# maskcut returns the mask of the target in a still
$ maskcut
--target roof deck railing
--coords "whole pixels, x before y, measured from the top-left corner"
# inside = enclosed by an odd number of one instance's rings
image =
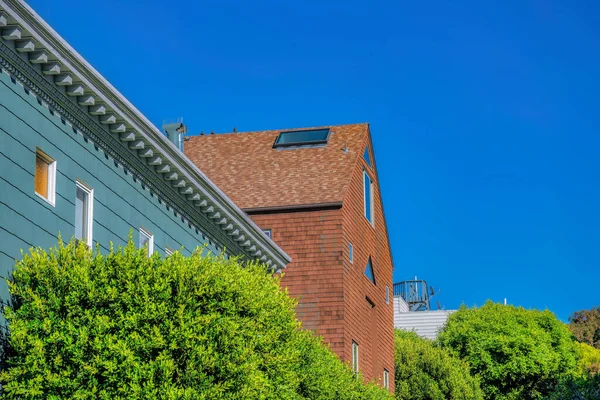
[[[418,280],[414,280],[402,281],[393,285],[393,291],[394,297],[401,297],[408,303],[410,311],[419,311],[430,310],[430,300],[433,295],[433,289],[429,288],[425,280]]]

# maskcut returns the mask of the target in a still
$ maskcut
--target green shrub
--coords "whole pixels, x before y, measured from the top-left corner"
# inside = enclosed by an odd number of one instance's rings
[[[585,343],[576,343],[579,350],[578,373],[582,376],[600,374],[600,350],[597,349]]]
[[[242,268],[235,260],[226,260],[221,257],[202,257],[200,249],[187,259],[178,253],[165,259],[156,254],[149,258],[132,244],[106,255],[91,251],[85,246],[59,242],[59,246],[47,253],[38,248],[17,263],[9,287],[14,302],[3,310],[10,325],[0,378],[2,398],[95,399],[298,399],[306,397],[317,399],[382,399],[388,396],[382,389],[360,384],[345,365],[308,332],[302,331],[294,313],[295,302],[279,287],[279,277],[274,277],[262,266],[251,263]]]
[[[475,400],[484,399],[479,384],[478,379],[471,376],[468,367],[464,362],[450,354],[447,350],[437,347],[432,341],[420,337],[414,332],[396,330],[395,335],[395,398],[399,400]]]
[[[521,307],[506,306],[488,301],[483,307],[471,309],[464,307],[450,316],[445,327],[440,333],[438,340],[443,347],[450,349],[458,356],[469,363],[472,374],[479,376],[486,399],[539,399],[553,391],[559,380],[577,372],[577,350],[571,334],[567,326],[558,320],[553,313],[547,311],[527,310]]]
[[[554,392],[545,398],[547,400],[600,400],[600,373],[593,376],[575,377],[568,377],[561,380]]]

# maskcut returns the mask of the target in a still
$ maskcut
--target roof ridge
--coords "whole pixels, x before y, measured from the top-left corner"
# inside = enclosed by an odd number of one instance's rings
[[[300,131],[321,129],[350,126],[359,125],[365,125],[367,126],[371,123],[367,122],[362,122],[358,123],[352,123],[332,125],[315,126],[305,127],[270,129],[247,131],[225,132],[210,134],[202,134],[200,133],[187,135],[185,136],[191,138],[204,136],[227,135],[235,135],[246,134],[274,132],[295,131]]]

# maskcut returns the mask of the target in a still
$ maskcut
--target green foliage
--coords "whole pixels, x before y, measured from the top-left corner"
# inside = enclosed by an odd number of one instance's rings
[[[573,313],[569,318],[569,327],[579,342],[585,343],[598,349],[600,349],[600,307],[599,307],[588,310],[583,310]]]
[[[274,277],[262,266],[250,263],[243,268],[234,260],[226,260],[221,257],[202,257],[200,249],[187,259],[178,253],[165,259],[156,254],[149,258],[132,244],[104,256],[84,246],[59,242],[59,246],[48,253],[40,249],[34,250],[16,265],[9,287],[14,303],[3,311],[10,324],[8,346],[3,357],[3,370],[0,374],[1,398],[102,399],[386,399],[389,394],[373,385],[363,386],[352,374],[351,370],[308,332],[302,331],[294,313],[295,302],[279,287],[278,277]]]
[[[545,398],[547,400],[600,400],[600,374],[592,376],[580,377],[569,377],[562,379],[554,392]]]
[[[600,374],[600,350],[597,349],[585,343],[577,343],[579,350],[578,372],[581,376],[585,376],[589,374]]]
[[[321,344],[321,340],[308,331],[299,331],[302,338],[299,349],[302,355],[302,365],[300,369],[301,379],[299,391],[304,398],[313,400],[340,399],[348,399],[359,400],[363,399],[382,400],[391,400],[392,398],[388,392],[372,383],[365,385],[361,384],[362,377],[354,375],[346,364],[342,363],[335,354]]]
[[[401,400],[478,400],[484,398],[477,378],[471,376],[467,364],[452,355],[447,350],[437,347],[432,341],[419,337],[416,333],[399,330],[395,331],[395,398]]]
[[[483,307],[471,309],[464,307],[450,316],[446,326],[437,339],[444,348],[451,349],[456,355],[469,363],[472,374],[479,376],[486,399],[508,400],[517,399],[539,399],[552,392],[560,379],[577,371],[577,350],[569,329],[549,311],[526,310],[520,307],[506,306],[488,301]]]

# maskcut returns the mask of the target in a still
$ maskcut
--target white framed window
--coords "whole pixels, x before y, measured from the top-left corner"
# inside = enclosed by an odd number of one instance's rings
[[[75,218],[75,239],[82,241],[91,247],[92,246],[93,228],[93,194],[94,192],[92,188],[80,180],[76,180]]]
[[[36,161],[34,181],[35,191],[36,195],[37,195],[53,206],[55,206],[56,189],[55,190],[56,182],[56,161],[38,148],[36,148]]]
[[[272,230],[270,229],[264,229],[263,232],[267,237],[272,238]]]
[[[353,263],[353,245],[350,241],[349,243],[349,259],[350,263]]]
[[[146,229],[142,227],[141,227],[139,231],[139,247],[142,248],[147,245],[147,255],[149,256],[153,254],[154,248],[154,236],[151,232]]]
[[[374,226],[374,220],[373,216],[374,212],[373,197],[373,184],[371,179],[367,172],[363,170],[364,188],[364,214],[367,220]]]
[[[385,389],[389,389],[389,371],[386,369],[384,369],[383,374],[383,386]]]
[[[353,373],[358,374],[359,370],[359,345],[354,341],[352,341],[352,369]]]
[[[172,249],[168,246],[165,246],[165,254],[167,257],[173,255],[175,252],[176,251]]]
[[[386,286],[386,304],[389,304],[389,286]]]

